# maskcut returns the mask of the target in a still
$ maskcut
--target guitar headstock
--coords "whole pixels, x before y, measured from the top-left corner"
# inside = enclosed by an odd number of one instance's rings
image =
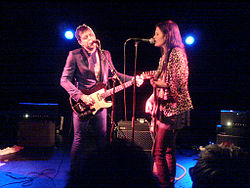
[[[152,70],[150,71],[141,72],[143,73],[140,75],[143,79],[149,79],[153,78],[156,73],[156,70]]]

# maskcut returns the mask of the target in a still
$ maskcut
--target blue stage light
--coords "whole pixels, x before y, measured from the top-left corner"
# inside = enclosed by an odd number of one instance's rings
[[[68,30],[69,31],[66,31],[64,35],[66,39],[70,39],[69,40],[73,39],[74,35],[73,32]]]
[[[191,45],[195,42],[195,38],[193,36],[189,36],[185,39],[185,43],[188,45]]]

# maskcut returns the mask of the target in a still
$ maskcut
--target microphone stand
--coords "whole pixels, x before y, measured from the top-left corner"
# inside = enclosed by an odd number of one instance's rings
[[[136,99],[136,69],[137,59],[138,43],[140,42],[136,41],[135,42],[135,52],[134,67],[134,77],[133,92],[133,108],[132,123],[132,130],[131,141],[134,142],[134,136],[135,120],[135,115]]]
[[[137,59],[138,43],[141,41],[148,42],[152,44],[156,41],[153,38],[149,39],[132,38],[130,38],[125,41],[125,46],[126,44],[127,42],[131,40],[135,40],[135,51],[134,68],[134,78],[133,82],[134,80],[133,89],[133,107],[132,124],[132,132],[131,141],[134,142],[134,137],[135,121],[135,116],[136,100],[136,69]],[[124,48],[124,53],[125,51],[125,47]],[[125,113],[126,115],[126,112]]]
[[[136,99],[136,70],[137,58],[137,54],[138,44],[140,41],[136,39],[136,41],[134,38],[130,38],[126,40],[124,46],[124,54],[125,52],[125,47],[127,42],[131,40],[135,40],[135,52],[134,67],[134,78],[133,82],[134,80],[133,89],[133,109],[132,122],[131,129],[132,127],[131,135],[132,133],[131,137],[131,141],[134,142],[134,137],[135,121],[135,115]],[[126,116],[126,112],[125,110],[125,114]],[[127,128],[127,125],[126,126]]]
[[[100,51],[101,55],[105,58],[105,60],[108,64],[110,68],[112,73],[114,74],[116,78],[123,87],[125,90],[125,86],[124,85],[118,76],[117,73],[116,69],[113,67],[111,63],[106,56],[101,48],[101,44],[100,41],[98,46],[97,46]],[[114,108],[115,103],[115,99],[114,94],[111,96],[112,100],[112,104],[111,119],[111,125],[110,138],[110,142],[112,142],[113,130],[115,124],[114,120],[114,116],[115,106]],[[113,82],[113,88],[115,91],[115,82],[114,78],[112,78]],[[113,93],[115,93],[114,91]]]
[[[111,118],[111,123],[110,138],[110,144],[113,140],[113,134],[115,123],[114,119],[115,105],[115,97],[114,93],[116,92],[113,92],[112,96],[111,94],[112,103]],[[115,87],[115,80],[116,79],[112,78],[113,86],[113,91]]]
[[[101,45],[98,45],[98,49],[100,50],[102,56],[104,57],[110,68],[112,73],[114,74],[116,78],[119,82],[124,88],[125,89],[124,85],[120,79],[117,74],[117,72],[108,59],[101,48]]]

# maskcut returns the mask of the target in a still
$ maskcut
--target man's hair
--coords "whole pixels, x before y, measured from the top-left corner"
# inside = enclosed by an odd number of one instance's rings
[[[215,145],[209,145],[202,149],[197,162],[196,165],[189,170],[193,183],[193,188],[212,188],[216,187],[221,188],[233,188],[238,187],[242,188],[248,187],[249,170],[248,165],[248,160],[249,154],[241,149],[241,148],[234,145],[213,144]]]
[[[76,37],[78,41],[81,40],[80,35],[80,31],[81,33],[89,29],[89,30],[93,31],[92,30],[88,25],[84,24],[80,25],[76,28],[75,34],[75,38]]]

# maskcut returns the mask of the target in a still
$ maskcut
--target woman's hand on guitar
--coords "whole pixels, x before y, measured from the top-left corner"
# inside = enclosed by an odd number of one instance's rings
[[[168,84],[160,80],[158,80],[150,79],[150,85],[151,83],[152,87],[157,88],[167,88],[168,86]]]
[[[87,95],[82,95],[81,98],[82,102],[83,102],[87,105],[92,105],[96,102],[95,101],[91,96]]]
[[[147,113],[152,114],[152,113],[154,106],[154,95],[152,94],[148,99],[146,102],[145,109],[145,113]]]
[[[152,79],[150,79],[150,83],[154,89],[155,87],[156,89],[157,84],[156,86],[156,79],[155,81],[152,77]]]

